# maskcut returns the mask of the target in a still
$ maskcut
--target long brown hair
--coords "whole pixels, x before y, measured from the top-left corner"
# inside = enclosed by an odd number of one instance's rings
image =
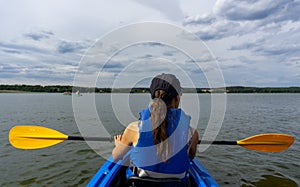
[[[165,162],[168,160],[169,150],[170,145],[169,144],[167,129],[168,126],[167,111],[171,106],[173,98],[167,97],[167,93],[163,90],[156,90],[154,94],[154,97],[152,101],[150,106],[151,110],[150,117],[151,117],[153,138],[154,140],[154,145],[156,145],[157,150],[157,154],[160,158],[161,160]]]

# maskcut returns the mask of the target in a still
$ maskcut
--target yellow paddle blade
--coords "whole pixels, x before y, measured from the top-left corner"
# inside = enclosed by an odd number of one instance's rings
[[[68,139],[68,136],[55,130],[44,127],[38,126],[16,126],[12,128],[11,129],[9,133],[9,140],[11,144],[12,145],[17,148],[22,149],[36,149],[48,147],[59,143],[64,141]]]
[[[294,141],[294,137],[290,135],[284,134],[279,134],[273,133],[275,134],[262,134],[254,136],[241,140],[237,141],[237,144],[245,148],[258,151],[267,152],[280,152],[285,150],[290,147],[293,143]]]

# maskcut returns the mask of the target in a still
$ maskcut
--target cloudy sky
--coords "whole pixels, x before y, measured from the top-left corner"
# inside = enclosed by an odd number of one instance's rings
[[[245,86],[300,86],[300,0],[226,0],[205,1],[193,0],[151,0],[128,0],[116,1],[92,0],[88,1],[78,0],[46,0],[42,1],[30,0],[19,1],[15,0],[6,1],[0,0],[0,84],[39,84],[43,85],[64,84],[73,85],[75,74],[86,69],[82,66],[93,67],[93,72],[97,74],[97,87],[106,87],[119,78],[123,80],[122,85],[148,84],[151,76],[162,72],[183,73],[182,79],[191,79],[195,87],[207,87],[210,62],[217,62],[225,85],[230,86],[236,85]],[[166,45],[159,41],[139,43],[118,50],[113,56],[109,56],[113,47],[117,49],[118,45],[106,47],[101,40],[114,32],[125,28],[132,24],[153,22],[170,24],[193,34],[207,47],[207,54],[199,50],[202,55],[201,59],[192,59],[174,46]],[[135,31],[132,36],[147,35],[146,31]],[[87,58],[91,50],[96,54],[95,58]],[[117,43],[128,35],[124,34],[120,39],[116,39],[111,43]],[[183,80],[183,86],[191,86],[187,81]],[[145,75],[144,79],[133,77]],[[103,62],[108,56],[111,60]],[[162,38],[167,36],[161,33]],[[212,55],[208,58],[208,53]]]

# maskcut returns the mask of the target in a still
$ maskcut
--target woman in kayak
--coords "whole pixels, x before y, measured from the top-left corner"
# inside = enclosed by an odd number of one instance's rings
[[[181,88],[179,80],[173,74],[162,74],[153,78],[151,83],[150,90],[152,100],[148,108],[141,111],[139,121],[131,122],[122,135],[117,135],[114,137],[115,147],[112,152],[112,155],[115,161],[120,159],[131,149],[130,157],[132,162],[136,169],[135,174],[141,177],[164,178],[178,178],[183,179],[189,163],[189,160],[194,158],[197,149],[198,139],[198,132],[194,129],[190,127],[190,116],[186,115],[179,107],[181,92]]]

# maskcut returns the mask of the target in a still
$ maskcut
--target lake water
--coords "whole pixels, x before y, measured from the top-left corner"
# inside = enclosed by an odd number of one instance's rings
[[[9,129],[15,125],[39,125],[55,129],[68,135],[80,135],[82,126],[78,127],[76,123],[81,120],[87,125],[97,125],[99,119],[106,131],[111,134],[122,132],[124,123],[137,117],[140,109],[147,106],[149,101],[149,94],[131,94],[128,101],[131,115],[121,107],[117,107],[117,112],[111,105],[112,94],[97,94],[94,99],[99,117],[88,116],[92,114],[87,112],[86,118],[80,116],[75,120],[72,106],[72,97],[59,94],[0,94],[0,162],[1,166],[0,177],[0,186],[4,187],[13,186],[85,186],[91,178],[105,161],[98,153],[104,156],[109,156],[114,144],[110,142],[93,142],[98,145],[96,152],[85,142],[77,142],[67,141],[48,148],[33,150],[22,150],[12,147],[8,140]],[[285,186],[292,187],[300,185],[300,94],[227,94],[227,101],[225,117],[220,130],[216,138],[218,140],[239,140],[254,135],[264,133],[285,133],[295,136],[295,142],[288,150],[278,153],[265,153],[253,151],[237,146],[214,145],[203,151],[199,150],[198,157],[220,185],[225,187],[244,186]],[[199,121],[196,125],[201,136],[206,128],[211,112],[210,95],[198,95],[184,94],[181,100],[190,103],[196,95],[200,105]],[[82,97],[73,98],[73,100],[83,100],[91,95],[84,93]],[[185,103],[183,109],[190,111],[194,108]],[[121,94],[113,94],[116,101]],[[116,116],[115,113],[123,113]],[[103,136],[102,131],[99,136]]]

